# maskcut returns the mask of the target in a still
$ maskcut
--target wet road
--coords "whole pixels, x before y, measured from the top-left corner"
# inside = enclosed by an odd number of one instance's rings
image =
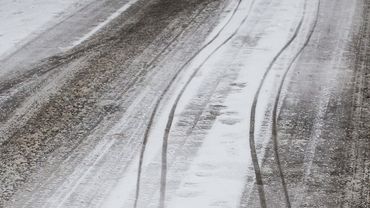
[[[370,97],[369,25],[370,3],[366,0],[351,1],[307,0],[285,0],[277,2],[270,0],[152,0],[139,0],[85,42],[69,49],[74,40],[86,33],[97,20],[104,19],[118,7],[124,6],[127,2],[108,0],[98,2],[93,1],[7,57],[1,59],[0,86],[0,207],[243,207],[369,207]]]

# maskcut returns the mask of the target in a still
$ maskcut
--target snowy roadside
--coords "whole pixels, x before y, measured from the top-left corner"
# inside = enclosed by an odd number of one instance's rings
[[[0,58],[12,53],[32,39],[54,25],[55,25],[70,14],[82,7],[91,0],[66,0],[62,1],[44,0],[29,0],[25,1],[3,0],[0,3]]]

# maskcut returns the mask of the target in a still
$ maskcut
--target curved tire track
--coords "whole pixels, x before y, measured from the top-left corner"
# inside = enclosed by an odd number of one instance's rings
[[[151,130],[160,105],[164,97],[172,86],[175,81],[179,75],[198,55],[218,38],[223,31],[229,24],[235,15],[242,1],[243,0],[238,0],[237,4],[232,13],[230,17],[227,21],[212,39],[210,40],[204,45],[192,56],[180,67],[178,71],[171,80],[156,102],[148,123],[148,126],[146,130],[144,135],[143,144],[140,155],[136,191],[134,207],[136,208],[138,203],[142,170],[143,159],[145,154],[146,146],[149,136]],[[196,69],[185,85],[176,99],[174,104],[170,112],[169,121],[166,126],[165,135],[167,135],[167,139],[164,139],[162,153],[162,164],[161,179],[160,198],[159,207],[164,207],[165,195],[165,191],[166,187],[165,184],[167,164],[167,158],[165,153],[167,153],[167,146],[168,136],[172,123],[173,117],[177,104],[181,97],[187,86],[191,81],[197,72],[213,54],[230,40],[236,33],[240,29],[238,28],[235,32],[222,43],[202,62],[201,66]],[[251,4],[250,11],[254,4],[255,0]],[[244,23],[247,18],[245,18],[240,25]],[[247,16],[249,16],[249,11]]]
[[[303,13],[299,23],[295,30],[294,34],[292,36],[279,52],[278,52],[270,63],[264,74],[262,78],[259,86],[255,94],[252,105],[251,110],[250,122],[249,139],[251,155],[252,160],[254,168],[256,180],[260,202],[261,208],[267,208],[266,202],[266,198],[264,189],[263,184],[262,176],[258,160],[255,144],[255,136],[254,138],[255,129],[256,109],[259,95],[267,76],[276,62],[287,48],[289,47],[296,38],[302,26],[304,18],[306,11],[306,7],[307,1],[305,0]]]
[[[275,159],[279,170],[279,174],[281,179],[287,207],[291,207],[288,191],[281,165],[280,160],[280,158],[278,148],[278,118],[277,111],[283,86],[285,82],[287,75],[291,69],[293,65],[300,56],[308,44],[315,30],[318,20],[319,13],[320,9],[320,0],[318,0],[316,13],[315,18],[315,20],[304,43],[292,60],[284,73],[278,89],[277,95],[276,95],[273,109],[272,118],[272,142],[273,140]]]
[[[162,155],[162,162],[160,190],[160,203],[159,208],[165,208],[166,181],[167,183],[167,153],[169,136],[175,115],[176,110],[180,100],[189,85],[199,71],[214,54],[227,43],[237,34],[241,27],[247,20],[256,0],[253,0],[251,3],[246,16],[243,19],[234,32],[226,39],[213,51],[209,54],[206,58],[195,70],[185,84],[176,98],[175,102],[172,106],[167,122],[163,138]],[[222,28],[217,35],[219,35],[222,31],[231,21],[233,17],[237,11],[242,0],[240,0],[232,15],[226,24]]]
[[[163,93],[162,93],[157,101],[156,101],[154,109],[151,114],[148,126],[145,131],[142,147],[140,154],[139,164],[138,175],[136,185],[136,189],[134,207],[136,208],[138,202],[140,190],[140,186],[142,171],[142,167],[146,146],[151,129],[152,124],[153,126],[155,116],[156,116],[159,106],[165,95],[168,91],[182,70],[204,49],[211,43],[207,43],[207,44],[197,51],[197,53],[190,57],[190,59],[183,64],[167,86]],[[189,26],[191,26],[191,23],[195,21],[196,17],[200,15],[202,11],[204,11],[211,2],[209,2],[206,6],[197,13],[188,24],[188,26],[183,29],[161,52],[161,53],[156,56],[148,65],[148,68],[153,67],[152,65],[158,60],[160,56],[164,54],[169,47],[184,33]],[[210,40],[214,42],[214,39]]]

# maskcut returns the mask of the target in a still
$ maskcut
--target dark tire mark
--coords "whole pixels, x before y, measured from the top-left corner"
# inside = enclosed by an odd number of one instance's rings
[[[181,66],[176,74],[172,78],[169,83],[156,102],[148,123],[148,126],[146,130],[144,135],[143,144],[140,155],[136,191],[135,202],[134,207],[136,208],[139,197],[141,176],[142,170],[143,159],[145,152],[147,141],[154,122],[154,120],[160,105],[165,95],[169,90],[184,68],[188,66],[199,54],[219,37],[221,33],[231,21],[235,15],[242,1],[243,0],[239,0],[235,8],[234,9],[232,14],[228,20],[215,36],[204,45],[193,55]],[[161,175],[160,202],[159,207],[164,207],[165,195],[165,183],[162,183],[163,179],[165,179],[166,175],[163,170],[167,168],[167,162],[163,163],[163,161],[167,161],[166,155],[162,154],[162,170]],[[206,61],[220,48],[234,36],[239,29],[227,39],[212,52],[201,65],[202,67]],[[163,147],[162,152],[167,152],[167,142],[163,142]],[[185,86],[187,86],[195,75],[196,73],[201,67],[198,67],[192,77],[188,81]],[[168,122],[166,128],[165,132],[169,131],[172,124]],[[244,18],[241,24],[245,22],[247,18]],[[177,102],[181,96],[178,96],[176,100]],[[183,94],[184,87],[180,93]],[[171,112],[176,109],[175,108],[170,110]],[[254,0],[252,4],[253,5],[255,1]]]
[[[202,8],[189,22],[187,26],[183,28],[183,30],[173,38],[170,42],[154,59],[147,64],[147,68],[153,68],[154,66],[153,64],[158,60],[177,39],[187,30],[196,19],[207,7],[211,2],[208,3]],[[142,169],[143,158],[144,156],[145,148],[143,145],[141,152],[140,156],[138,174],[136,186],[135,200],[134,205],[135,208],[137,207],[138,199],[139,199],[140,185]],[[151,130],[147,128],[145,132],[144,137],[145,138],[143,144],[144,145],[146,145],[149,135],[150,131]],[[156,112],[151,114],[150,120],[148,126],[152,126]],[[156,105],[156,110],[161,100],[165,93],[164,93],[159,100],[159,102],[157,101],[158,105]],[[194,59],[193,55],[191,58]],[[187,65],[187,61],[185,64]],[[177,75],[178,74],[174,75],[177,76]],[[141,77],[139,76],[138,76],[136,77]]]
[[[251,156],[254,168],[256,180],[260,202],[261,208],[265,208],[267,207],[266,203],[266,199],[261,172],[256,151],[254,135],[255,131],[255,123],[256,109],[259,95],[266,78],[269,73],[276,62],[282,54],[291,44],[296,38],[302,26],[302,25],[306,11],[306,2],[305,0],[304,10],[302,16],[298,25],[295,30],[294,34],[292,36],[279,52],[278,52],[270,63],[264,74],[262,78],[259,86],[255,94],[251,110],[249,137]]]
[[[287,206],[289,208],[291,207],[287,186],[285,180],[284,174],[281,165],[280,158],[278,148],[278,118],[277,111],[280,99],[280,97],[287,75],[291,69],[293,65],[300,56],[308,44],[315,30],[318,20],[320,5],[320,0],[318,0],[318,2],[316,14],[314,23],[309,32],[309,34],[304,43],[292,60],[283,75],[282,79],[278,88],[278,91],[275,100],[272,115],[272,142],[273,140],[275,158],[278,168],[282,184]]]
[[[209,54],[206,58],[194,71],[181,90],[172,106],[167,122],[163,138],[162,155],[162,162],[160,195],[160,203],[159,207],[164,208],[165,206],[166,183],[167,179],[167,152],[169,136],[173,122],[176,109],[180,100],[182,96],[193,79],[199,71],[210,58],[221,48],[227,43],[237,34],[241,27],[247,20],[256,0],[253,0],[250,5],[249,9],[246,15],[238,26],[236,30],[226,39],[213,51]],[[218,36],[231,21],[240,6],[241,0],[240,0],[237,5],[233,11],[233,13],[230,18],[227,22],[221,29],[216,36]]]

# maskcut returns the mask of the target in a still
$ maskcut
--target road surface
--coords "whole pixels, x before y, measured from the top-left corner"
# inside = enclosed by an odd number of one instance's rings
[[[0,52],[0,207],[105,207],[109,208],[144,207],[174,208],[181,207],[223,207],[369,207],[370,195],[370,59],[370,0],[322,0],[137,0],[67,1],[61,6],[45,6],[48,0],[32,0],[35,11],[10,12],[14,17],[6,19],[7,12],[0,10],[0,15],[8,24],[2,22],[5,36],[0,34],[0,41],[5,43]],[[28,28],[25,22],[38,16],[43,8],[46,15]],[[14,3],[7,1],[2,8],[21,8]],[[21,24],[14,29],[8,25],[13,21]]]

